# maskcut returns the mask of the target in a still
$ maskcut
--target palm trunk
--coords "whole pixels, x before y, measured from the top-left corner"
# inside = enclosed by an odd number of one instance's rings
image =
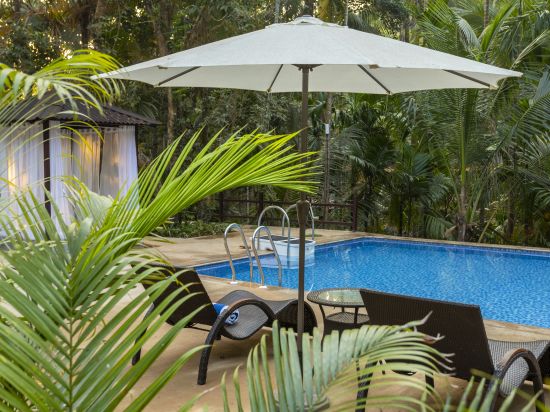
[[[102,49],[101,38],[100,25],[98,24],[101,20],[107,13],[107,6],[104,0],[97,0],[96,6],[93,15],[92,36],[94,43],[95,48]]]
[[[324,114],[323,115],[325,124],[329,126],[326,127],[325,152],[325,157],[323,191],[322,201],[325,205],[323,208],[323,217],[325,221],[328,220],[328,216],[329,210],[328,204],[330,200],[330,130],[332,109],[332,105],[333,97],[331,93],[328,93],[325,108]]]
[[[515,227],[516,214],[515,213],[515,195],[513,190],[509,192],[508,207],[507,216],[506,233],[506,237],[509,242],[511,242]]]
[[[403,236],[403,208],[402,199],[403,198],[399,197],[399,215],[398,228],[398,232],[399,236]]]
[[[314,14],[314,9],[315,1],[313,0],[305,0],[304,3],[304,9],[303,14],[305,15],[309,15],[313,16]]]
[[[457,219],[457,223],[458,235],[457,234],[458,241],[466,241],[467,222],[466,218],[467,204],[466,188],[464,184],[461,184],[460,190],[459,201],[459,207]]]
[[[168,19],[168,8],[164,1],[159,1],[158,6],[160,9],[158,13],[155,12],[152,2],[147,3],[149,14],[153,16],[152,21],[155,38],[160,56],[164,56],[170,53],[169,52],[166,37],[162,28],[169,24],[169,21],[163,21]],[[173,99],[172,88],[166,88],[167,106],[167,127],[166,131],[167,139],[167,146],[174,140],[174,126],[176,113]]]
[[[512,188],[509,193],[508,204],[507,222],[506,229],[506,237],[510,242],[514,232],[516,216],[515,211],[515,189],[512,184]],[[517,156],[514,150],[512,157],[512,162],[513,176],[517,176]]]
[[[274,19],[274,23],[278,23],[279,22],[280,6],[280,0],[275,0],[275,10]]]
[[[79,22],[81,38],[81,44],[83,48],[89,48],[90,44],[90,25],[92,17],[92,12],[90,3],[86,3],[81,6],[82,8],[79,17]]]

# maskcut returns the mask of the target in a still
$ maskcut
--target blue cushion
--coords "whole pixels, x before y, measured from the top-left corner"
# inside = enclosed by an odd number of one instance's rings
[[[239,310],[237,309],[225,320],[225,324],[229,325],[233,325],[238,321],[239,315]],[[226,305],[219,303],[214,302],[213,305],[214,309],[218,315],[218,316],[228,309],[228,305]]]

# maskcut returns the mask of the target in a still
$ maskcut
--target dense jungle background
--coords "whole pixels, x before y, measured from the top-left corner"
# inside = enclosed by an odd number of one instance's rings
[[[321,227],[348,228],[388,234],[479,242],[550,246],[550,13],[548,0],[320,0],[316,1],[280,0],[125,0],[0,0],[0,62],[31,73],[58,57],[78,49],[93,48],[114,56],[124,66],[293,19],[305,13],[329,21],[523,72],[523,78],[504,80],[498,90],[448,90],[410,93],[388,96],[313,93],[310,100],[310,148],[319,151],[319,193],[311,198]],[[139,165],[145,165],[179,134],[190,135],[201,128],[204,143],[222,128],[220,141],[237,130],[288,133],[299,129],[299,95],[204,89],[166,89],[128,82],[118,105],[162,121],[162,126],[139,130]],[[262,207],[278,202],[286,206],[298,198],[295,192],[247,188],[207,200],[181,216],[158,233],[177,236],[217,233],[225,226],[213,222],[234,220],[252,223]]]

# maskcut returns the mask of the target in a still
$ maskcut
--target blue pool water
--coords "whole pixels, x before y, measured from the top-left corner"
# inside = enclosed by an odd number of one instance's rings
[[[485,318],[550,328],[550,253],[451,245],[372,238],[364,238],[317,246],[314,259],[307,264],[305,281],[306,291],[331,287],[362,287],[396,293],[479,305]],[[231,279],[231,269],[226,262],[196,267],[200,274]],[[272,254],[261,257],[267,285],[278,285],[277,271]],[[282,287],[297,288],[297,268],[286,267],[283,274]],[[249,268],[248,259],[240,259],[234,261],[238,280],[249,281]],[[254,281],[259,282],[258,269],[254,267]]]

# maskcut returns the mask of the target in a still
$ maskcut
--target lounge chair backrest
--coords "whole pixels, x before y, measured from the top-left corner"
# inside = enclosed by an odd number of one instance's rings
[[[174,273],[182,271],[178,276],[178,282],[172,282],[168,288],[155,300],[155,305],[159,304],[176,290],[181,290],[176,299],[180,299],[185,296],[193,293],[197,294],[187,299],[184,303],[180,305],[168,319],[169,324],[174,324],[197,309],[203,307],[192,319],[189,323],[189,325],[196,323],[206,325],[213,325],[218,316],[213,307],[212,302],[201,281],[198,275],[194,270],[186,268],[165,266],[167,265],[154,264],[153,266],[159,269],[158,274],[162,273],[168,276],[173,276]],[[144,282],[144,287],[149,287],[152,283]]]
[[[451,359],[454,367],[453,374],[458,377],[464,379],[470,379],[472,369],[492,374],[494,369],[487,338],[479,306],[399,295],[364,289],[361,294],[372,324],[383,325],[401,325],[416,320],[421,320],[431,312],[429,319],[418,330],[431,336],[445,336],[434,345],[441,353],[454,354]]]

